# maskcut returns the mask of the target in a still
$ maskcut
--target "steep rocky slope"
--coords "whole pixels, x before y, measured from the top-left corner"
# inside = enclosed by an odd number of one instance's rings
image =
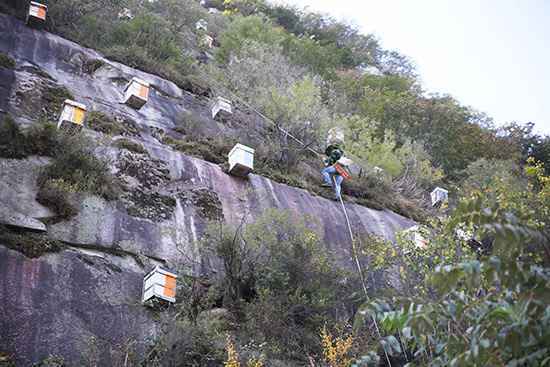
[[[22,127],[36,123],[39,116],[53,117],[57,111],[48,109],[44,103],[53,101],[49,93],[57,87],[66,87],[76,100],[86,104],[89,111],[101,111],[126,127],[120,134],[143,145],[148,153],[137,153],[111,146],[112,140],[120,137],[84,130],[98,142],[97,154],[110,159],[112,171],[132,188],[117,201],[109,202],[92,195],[78,195],[79,214],[70,220],[53,224],[48,221],[54,214],[36,201],[38,171],[49,161],[44,157],[32,157],[20,160],[0,158],[0,221],[22,231],[23,246],[33,246],[31,239],[45,232],[60,245],[36,257],[28,257],[12,246],[0,245],[0,351],[14,354],[20,365],[27,365],[51,354],[57,354],[76,364],[94,336],[101,351],[101,365],[111,365],[119,346],[134,339],[139,354],[143,353],[147,344],[159,331],[158,315],[140,305],[142,278],[156,263],[173,268],[186,264],[190,275],[200,274],[210,265],[208,259],[202,258],[196,244],[209,220],[222,218],[236,225],[245,217],[252,220],[267,208],[289,209],[299,217],[308,216],[342,266],[350,264],[350,244],[345,222],[339,203],[315,196],[303,190],[283,185],[253,174],[246,180],[229,176],[217,165],[184,155],[161,143],[165,135],[177,135],[175,121],[183,114],[191,116],[204,132],[240,136],[237,132],[262,125],[260,121],[240,110],[229,123],[223,124],[210,119],[209,99],[181,90],[171,82],[106,59],[96,52],[46,32],[29,29],[18,20],[0,14],[0,51],[16,60],[15,70],[0,69],[0,114],[9,113]],[[414,222],[389,211],[381,211],[350,204],[348,208],[352,225],[357,233],[374,233],[393,241],[397,230],[412,226]],[[136,111],[120,103],[125,83],[135,75],[153,85],[149,102],[141,110]]]

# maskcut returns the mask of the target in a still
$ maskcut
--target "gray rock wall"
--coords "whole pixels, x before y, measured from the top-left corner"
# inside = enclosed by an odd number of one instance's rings
[[[51,34],[26,28],[19,20],[0,15],[0,50],[18,61],[15,71],[0,71],[0,109],[11,114],[21,124],[34,124],[41,108],[30,102],[37,100],[35,84],[54,83],[68,88],[78,101],[85,103],[89,109],[129,118],[136,122],[140,132],[134,139],[143,144],[150,156],[130,153],[109,146],[110,139],[91,131],[85,131],[100,142],[98,153],[112,160],[114,172],[135,188],[132,193],[141,195],[138,199],[130,195],[112,203],[94,196],[79,195],[79,214],[70,220],[46,226],[40,221],[54,214],[36,202],[36,177],[41,166],[47,163],[47,158],[33,157],[22,160],[0,160],[0,222],[38,231],[46,230],[49,236],[67,243],[63,251],[31,259],[0,244],[0,352],[13,353],[19,365],[26,366],[51,354],[62,355],[70,364],[79,365],[94,336],[101,355],[100,365],[111,366],[125,344],[135,340],[137,354],[143,354],[148,341],[160,331],[158,319],[153,312],[139,304],[143,275],[158,263],[174,269],[184,263],[192,274],[206,270],[196,244],[209,220],[221,214],[228,223],[238,224],[243,217],[252,220],[268,208],[288,209],[297,217],[310,216],[312,224],[324,238],[329,251],[346,267],[351,260],[349,236],[340,204],[253,174],[246,180],[227,175],[216,165],[178,153],[158,141],[158,129],[170,134],[180,113],[190,113],[208,129],[232,134],[235,130],[210,119],[209,101],[181,90],[171,82],[105,59],[98,53]],[[356,233],[374,233],[393,241],[396,231],[412,226],[413,222],[394,213],[347,204],[351,222]],[[150,100],[139,112],[120,103],[124,82],[135,75],[154,85]],[[92,75],[83,71],[83,64],[96,58],[106,63]],[[235,124],[261,124],[251,119],[240,121],[238,112]],[[207,205],[210,201],[219,206],[216,211]],[[128,169],[127,164],[135,164],[134,170]]]

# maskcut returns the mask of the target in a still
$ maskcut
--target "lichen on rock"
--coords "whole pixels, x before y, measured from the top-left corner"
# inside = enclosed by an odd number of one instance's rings
[[[116,166],[118,171],[117,175],[125,184],[125,189],[120,198],[126,208],[129,215],[156,221],[161,221],[169,219],[173,212],[176,206],[176,202],[175,198],[160,192],[161,186],[169,182],[171,178],[169,169],[167,168],[166,163],[160,160],[151,158],[147,152],[142,153],[123,149],[120,154]]]
[[[183,202],[192,204],[196,208],[198,209],[198,213],[204,218],[208,220],[223,220],[223,210],[221,200],[216,192],[207,188],[196,188],[185,192],[181,192],[177,195]]]
[[[135,190],[124,196],[122,200],[126,207],[128,214],[132,216],[143,218],[155,221],[161,221],[169,219],[173,212],[176,206],[176,201],[173,197],[155,192],[147,192]]]

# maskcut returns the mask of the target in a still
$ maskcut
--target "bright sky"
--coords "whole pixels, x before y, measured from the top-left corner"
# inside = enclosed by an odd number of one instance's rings
[[[384,48],[397,50],[413,59],[426,91],[451,94],[463,104],[469,105],[492,116],[498,125],[513,121],[535,123],[537,131],[550,135],[550,1],[543,0],[325,0],[275,0],[331,15],[340,19],[346,19],[357,25],[366,33],[376,33]]]

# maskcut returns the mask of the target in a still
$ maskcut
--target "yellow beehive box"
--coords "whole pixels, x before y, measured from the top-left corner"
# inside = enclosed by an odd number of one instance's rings
[[[77,133],[82,129],[86,113],[86,106],[82,104],[68,99],[64,101],[63,109],[60,116],[57,127],[58,129],[70,134],[73,135]]]
[[[233,175],[238,176],[244,177],[248,175],[253,169],[254,153],[254,149],[241,144],[236,144],[233,148],[228,155],[229,166],[229,173]]]
[[[158,300],[163,300],[171,303],[175,302],[176,290],[176,285],[177,275],[174,273],[164,269],[157,265],[152,271],[145,276],[143,282],[142,303],[146,303],[155,299]]]
[[[128,84],[125,89],[124,103],[133,108],[138,109],[142,107],[147,103],[149,94],[150,84],[138,78],[134,77]]]
[[[40,26],[44,24],[46,20],[47,6],[41,3],[37,2],[31,1],[29,5],[29,9],[27,15],[26,23],[31,26]]]
[[[212,107],[212,118],[215,119],[221,119],[230,117],[232,114],[232,105],[231,101],[222,97],[217,97]]]

